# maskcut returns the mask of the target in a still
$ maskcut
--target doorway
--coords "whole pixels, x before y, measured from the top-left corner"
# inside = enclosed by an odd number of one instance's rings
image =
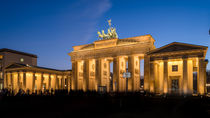
[[[172,79],[171,84],[171,93],[175,94],[179,92],[179,79]]]

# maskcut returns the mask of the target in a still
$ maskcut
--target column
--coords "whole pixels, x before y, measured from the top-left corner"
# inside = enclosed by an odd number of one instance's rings
[[[62,86],[63,91],[65,88],[65,79],[63,74],[62,77],[62,85],[61,83]]]
[[[11,84],[10,77],[11,77],[10,74],[12,73],[8,72],[7,75],[7,88],[10,89],[11,89]]]
[[[153,81],[154,85],[154,89],[155,93],[161,93],[160,82],[159,73],[160,75],[159,71],[160,67],[159,69],[159,63],[156,61],[155,60],[154,67],[154,83]]]
[[[125,92],[126,90],[126,78],[123,78],[123,73],[126,72],[126,61],[124,57],[116,57],[114,60],[114,71],[113,69],[114,73],[114,81],[116,81],[117,85],[117,91],[121,92]]]
[[[68,85],[67,83],[68,92],[70,92],[71,88],[71,76],[68,76],[67,74]]]
[[[90,91],[96,90],[97,86],[96,88],[97,84],[96,86],[96,78],[95,76],[96,74],[95,75],[96,71],[95,67],[96,69],[96,64],[95,59],[90,59],[92,60],[86,60],[85,63],[84,75],[85,73],[84,78],[86,79],[85,83],[86,81],[86,86],[87,90],[92,90]],[[100,70],[96,72],[99,74],[100,74]],[[100,81],[100,75],[96,76],[99,78]],[[97,67],[97,69],[99,68],[101,67]]]
[[[26,93],[26,72],[24,70],[23,75],[23,88]]]
[[[140,59],[136,56],[129,56],[128,59],[128,72],[132,73],[131,74],[131,78],[128,78],[128,83],[127,90],[130,91],[138,91],[140,87]]]
[[[90,86],[88,87],[92,88],[90,89],[96,91],[97,90],[96,79],[96,62],[94,58],[92,61],[91,59],[91,63],[89,65],[90,71],[89,69],[90,73],[89,72],[90,77],[89,82],[90,82]]]
[[[90,90],[89,80],[90,78],[90,65],[89,60],[85,60],[84,63],[84,81],[85,87],[85,91]]]
[[[79,67],[78,66],[79,71],[78,76],[79,76],[78,81],[79,86],[79,90],[81,90],[85,91],[86,85],[84,75],[84,60],[81,60],[78,65]]]
[[[106,76],[106,80],[107,92],[109,92],[111,87],[109,86],[111,85],[110,81],[111,83],[110,78],[110,62],[111,61],[107,60],[104,62],[107,64],[107,68],[105,69],[107,72]]]
[[[188,73],[187,62],[187,58],[183,58],[183,88],[182,86],[183,90],[183,93],[186,94],[187,94],[188,90]]]
[[[163,90],[164,94],[168,93],[168,59],[165,59],[163,64],[164,68],[164,77]]]
[[[110,86],[110,77],[109,79],[110,75],[110,71],[109,62],[105,57],[105,59],[103,58],[104,59],[100,59],[100,86],[106,87],[106,91],[109,92]]]
[[[205,60],[204,63],[204,93],[207,93],[207,86],[206,88],[207,78],[206,69],[208,62],[208,60]]]
[[[59,79],[57,73],[55,76],[55,90],[59,90]]]
[[[188,94],[193,94],[193,60],[192,59],[188,59],[187,61],[188,71],[187,69],[188,74],[187,78],[188,80],[188,84],[187,82],[188,88],[187,86],[188,90]]]
[[[44,77],[44,73],[41,73],[41,88],[40,86],[42,93],[43,91],[43,85]]]
[[[56,75],[54,74],[52,75],[51,76],[51,86],[50,91],[51,89],[56,90]]]
[[[76,84],[77,76],[77,62],[76,61],[72,61],[72,78],[71,82],[72,80],[71,84],[71,88],[72,90],[76,90],[77,86]]]
[[[118,80],[119,76],[119,57],[114,57],[113,62],[113,91],[117,92],[119,88],[118,85],[119,87],[119,78]]]
[[[158,61],[159,66],[158,67],[158,75],[159,85],[159,89],[160,91],[159,90],[160,94],[163,94],[164,92],[164,68],[163,64],[164,64],[163,60],[159,60],[161,61]]]
[[[17,75],[17,80],[18,92],[20,88],[20,72],[18,70]]]
[[[149,91],[149,85],[150,87],[149,80],[149,74],[150,68],[149,70],[150,64],[150,57],[146,55],[144,57],[144,89],[145,91]]]
[[[102,74],[101,65],[101,59],[97,59],[96,62],[96,77],[97,89],[99,85],[100,87],[101,85],[101,75],[102,77],[101,72]]]
[[[35,73],[34,71],[33,73],[32,77],[33,75],[32,82],[33,80],[32,85],[32,92],[35,92],[35,82],[36,78]]]
[[[84,72],[84,62],[82,59],[81,61],[77,61],[75,67],[74,66],[75,72],[74,71],[75,77],[74,75],[75,79],[75,84],[76,82],[75,86],[76,84],[76,90],[83,90],[85,86],[83,86],[84,74],[83,70]]]
[[[199,66],[198,73],[199,73],[197,77],[198,77],[197,80],[197,89],[199,94],[202,95],[204,94],[205,90],[204,91],[205,86],[204,83],[205,85],[204,74],[207,74],[205,73],[204,72],[204,59],[203,58],[199,58]]]
[[[51,91],[51,74],[49,74],[49,83],[48,90]]]
[[[154,61],[151,62],[150,60],[150,76],[149,80],[150,84],[150,92],[153,93],[155,92],[155,82],[154,69]]]
[[[4,76],[4,88],[8,88],[8,73],[6,71],[4,74],[5,78]]]
[[[10,76],[11,88],[13,91],[14,89],[14,84],[13,77],[13,73],[11,72]]]

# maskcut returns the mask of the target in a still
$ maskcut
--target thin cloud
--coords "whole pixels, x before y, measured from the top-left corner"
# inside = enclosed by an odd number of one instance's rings
[[[94,37],[95,29],[96,26],[98,22],[98,19],[110,9],[112,5],[110,1],[108,0],[82,0],[75,4],[75,5],[80,8],[82,8],[82,9],[79,13],[78,11],[77,19],[85,19],[83,23],[84,23],[84,26],[82,30],[85,30],[83,34],[82,39],[80,36],[82,42],[87,43],[90,39]]]
[[[80,3],[80,4],[83,8],[82,12],[80,16],[80,17],[84,17],[92,19],[96,19],[98,18],[108,11],[111,7],[112,6],[110,1],[108,0],[81,0]]]

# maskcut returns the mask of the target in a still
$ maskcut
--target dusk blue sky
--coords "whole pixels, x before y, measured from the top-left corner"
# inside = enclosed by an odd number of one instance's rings
[[[97,31],[108,28],[107,20],[112,18],[112,23],[116,28],[120,39],[123,38],[131,37],[148,34],[151,34],[156,41],[155,44],[157,48],[172,42],[181,42],[209,46],[210,48],[210,36],[208,33],[210,26],[210,0],[141,0],[63,0],[0,0],[0,48],[8,48],[35,54],[38,54],[38,65],[41,66],[58,69],[71,69],[70,55],[67,54],[72,51],[72,46],[85,44],[94,42],[97,38]],[[210,60],[210,54],[208,51],[206,58]],[[207,69],[210,69],[209,64]]]

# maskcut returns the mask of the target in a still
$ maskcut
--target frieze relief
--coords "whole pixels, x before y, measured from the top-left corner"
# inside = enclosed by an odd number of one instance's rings
[[[120,70],[120,74],[122,74],[122,76],[125,71],[124,70]]]
[[[104,43],[96,44],[94,45],[97,47],[101,47],[109,45],[115,45],[117,43],[115,42],[102,42]]]
[[[95,72],[90,72],[90,76],[95,76]]]
[[[103,71],[103,75],[107,76],[107,71]]]
[[[79,72],[79,77],[83,77],[83,72]]]
[[[139,70],[137,69],[135,69],[135,74],[139,74]]]
[[[142,44],[140,45],[136,44],[135,46],[131,45],[133,46],[126,45],[128,46],[123,46],[107,48],[99,49],[89,50],[78,52],[71,52],[70,54],[72,62],[74,60],[87,59],[98,58],[109,57],[113,57],[123,55],[140,54],[145,54],[149,49],[150,47],[151,49],[152,45],[148,46],[142,46]]]

